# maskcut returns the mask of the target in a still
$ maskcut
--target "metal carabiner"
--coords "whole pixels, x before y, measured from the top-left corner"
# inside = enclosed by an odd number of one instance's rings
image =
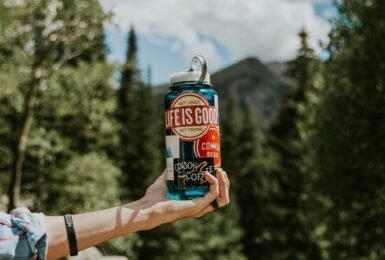
[[[194,57],[193,57],[191,62],[190,69],[188,70],[189,72],[194,71],[196,71],[196,66],[198,62],[201,64],[202,72],[201,70],[201,75],[198,81],[196,82],[199,84],[203,84],[207,74],[207,64],[203,56],[199,55]]]

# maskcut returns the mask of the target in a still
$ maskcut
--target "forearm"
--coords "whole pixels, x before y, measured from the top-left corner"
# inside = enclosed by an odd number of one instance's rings
[[[147,230],[169,222],[190,217],[201,217],[214,209],[211,204],[215,199],[220,208],[229,203],[229,182],[225,173],[222,169],[218,169],[217,172],[218,179],[209,173],[205,173],[205,177],[210,186],[210,191],[203,197],[192,200],[177,201],[166,199],[167,186],[166,185],[166,172],[163,173],[147,190],[143,199],[119,207],[98,211],[80,214],[73,216],[73,223],[77,238],[78,251],[101,243],[115,237],[142,230]],[[66,228],[63,215],[58,217],[46,217],[45,222],[47,230],[48,242],[48,254],[47,259],[55,259],[69,255],[69,246]]]
[[[88,213],[73,215],[73,220],[77,239],[78,251],[98,244],[115,237],[142,230],[147,229],[149,213],[143,200],[139,200],[122,206]],[[45,219],[48,236],[48,255],[47,259],[56,259],[64,256],[69,255],[69,250],[67,234],[63,215],[62,216],[46,217]]]

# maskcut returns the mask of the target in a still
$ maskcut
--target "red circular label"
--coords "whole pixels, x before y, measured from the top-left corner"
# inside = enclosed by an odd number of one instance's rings
[[[216,168],[220,166],[220,136],[218,128],[215,126],[210,126],[207,132],[199,139],[195,141],[194,142],[194,150],[195,156],[200,158],[205,157],[209,157],[214,158],[214,167]]]
[[[193,141],[204,136],[207,132],[210,125],[218,125],[218,111],[216,106],[210,106],[205,97],[197,93],[188,92],[178,95],[172,103],[169,109],[166,110],[165,115],[166,129],[171,129],[172,132],[180,137],[184,141]]]

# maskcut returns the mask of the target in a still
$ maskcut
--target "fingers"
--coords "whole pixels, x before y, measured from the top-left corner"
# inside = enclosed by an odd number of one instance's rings
[[[229,185],[230,185],[226,172],[221,169],[217,169],[217,176],[219,187],[219,196],[216,198],[219,208],[221,208],[229,204],[230,200],[229,195]],[[211,203],[204,207],[204,209],[195,217],[200,217],[214,210],[214,208],[211,204]]]
[[[227,188],[230,188],[230,183],[229,179],[227,175],[227,172],[225,171],[222,172],[224,173],[227,185]]]
[[[205,172],[204,176],[206,180],[210,185],[210,189],[208,193],[203,197],[198,198],[188,201],[168,201],[162,204],[157,205],[152,212],[156,213],[168,213],[168,222],[177,219],[188,217],[200,217],[214,210],[212,204],[213,200],[217,202],[219,208],[226,206],[229,202],[229,182],[225,171],[218,169],[217,172],[217,178],[211,174],[207,172]]]
[[[198,198],[191,200],[178,201],[170,200],[164,202],[160,202],[153,206],[151,212],[155,216],[159,216],[163,214],[164,216],[160,223],[165,223],[173,221],[177,219],[182,219],[188,217],[194,217],[198,214],[205,208],[209,206],[211,202],[218,198],[219,192],[219,181],[212,174],[205,172],[205,178],[210,185],[210,189],[208,193],[203,197]]]
[[[219,196],[219,183],[218,179],[208,172],[205,172],[205,176],[204,174],[206,180],[210,185],[210,190],[204,197],[195,199],[193,201],[198,205],[205,207],[208,205]]]
[[[222,207],[228,204],[227,202],[229,201],[229,192],[227,178],[226,179],[226,174],[222,169],[218,169],[217,172],[217,177],[219,181],[219,191],[218,206],[221,207]]]

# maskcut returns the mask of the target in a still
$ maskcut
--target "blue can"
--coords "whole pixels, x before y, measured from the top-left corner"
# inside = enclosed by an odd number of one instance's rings
[[[206,63],[202,56],[195,56],[192,61],[190,70],[171,75],[171,82],[170,91],[165,94],[165,133],[167,174],[168,198],[178,200],[187,200],[204,196],[209,190],[209,185],[204,176],[204,172],[209,172],[215,176],[216,170],[221,165],[220,152],[220,136],[219,121],[218,98],[217,92],[212,89]],[[196,67],[198,62],[201,64],[202,70],[197,72]]]

